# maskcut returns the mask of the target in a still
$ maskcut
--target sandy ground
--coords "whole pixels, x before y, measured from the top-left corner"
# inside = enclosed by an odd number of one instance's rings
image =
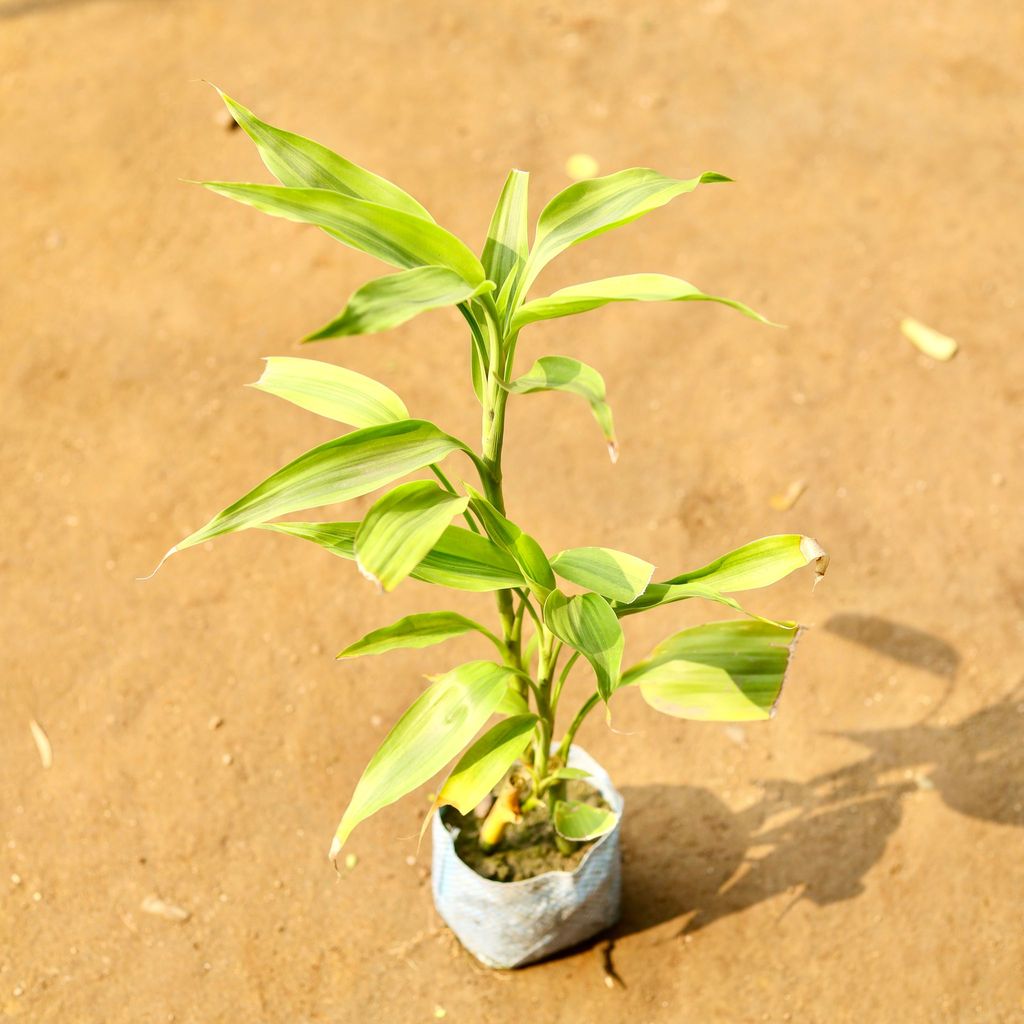
[[[0,251],[4,685],[0,705],[0,1015],[37,1022],[507,1022],[998,1022],[1024,1019],[1021,906],[1024,877],[1024,642],[1022,188],[1024,10],[1015,2],[536,4],[0,0],[0,164],[7,195]],[[268,219],[179,182],[199,176],[267,180],[246,138],[225,129],[206,77],[275,121],[318,138],[401,183],[477,245],[508,167],[531,168],[535,204],[563,186],[568,155],[592,153],[604,171],[643,164],[681,175],[712,167],[736,178],[562,257],[539,287],[634,270],[662,270],[751,302],[789,329],[775,332],[714,307],[615,308],[529,330],[521,364],[549,351],[581,356],[606,373],[624,452],[613,468],[584,406],[553,395],[519,399],[511,417],[507,467],[510,512],[552,550],[583,543],[623,547],[676,572],[764,533],[806,531],[831,549],[834,568],[813,595],[803,574],[749,603],[811,624],[779,718],[755,729],[677,723],[624,696],[613,735],[596,719],[581,736],[626,793],[625,917],[609,941],[513,975],[481,970],[438,924],[414,839],[423,803],[409,798],[354,833],[355,867],[336,880],[324,852],[353,783],[390,721],[420,689],[422,675],[483,654],[475,642],[347,664],[333,653],[374,625],[439,604],[486,614],[488,600],[409,586],[376,600],[349,566],[306,544],[253,532],[174,558],[151,583],[135,583],[167,547],[288,458],[332,435],[329,424],[241,386],[382,268],[312,230]],[[459,318],[437,312],[386,335],[323,346],[315,354],[375,375],[396,389],[412,409],[469,438],[477,430]],[[897,331],[909,313],[960,339],[961,354],[945,365],[921,357]],[[630,655],[706,612],[679,605],[630,624]],[[50,736],[54,764],[44,771],[28,728],[34,717]],[[185,923],[141,911],[151,894],[187,909]],[[808,490],[788,513],[768,501],[798,479]]]

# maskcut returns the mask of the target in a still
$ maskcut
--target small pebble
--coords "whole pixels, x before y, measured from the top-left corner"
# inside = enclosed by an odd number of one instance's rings
[[[224,753],[222,756],[222,763],[226,766],[230,766],[233,762],[233,756],[229,753]]]
[[[22,883],[22,879],[20,875],[14,872],[10,877],[11,883],[15,886],[20,886]]]
[[[351,870],[357,865],[358,861],[357,855],[353,853],[346,854],[345,865],[347,869]]]
[[[596,177],[600,169],[598,164],[594,157],[584,153],[578,153],[570,156],[566,162],[565,168],[567,175],[575,180],[581,180]]]
[[[408,855],[405,859],[405,863],[409,866],[414,866],[416,863],[416,859],[413,855]]]
[[[446,1017],[446,1010],[441,1005],[436,1005],[434,1009],[434,1017],[437,1019],[441,1019]]]
[[[214,715],[208,721],[208,728],[212,731],[221,727],[224,723],[224,719],[222,717]]]
[[[34,891],[32,896],[33,901],[38,902],[42,901],[42,893],[39,891]]]

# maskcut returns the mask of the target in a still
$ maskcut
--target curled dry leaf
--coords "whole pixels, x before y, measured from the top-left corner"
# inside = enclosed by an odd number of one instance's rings
[[[155,895],[151,895],[142,900],[140,908],[143,912],[169,920],[179,922],[186,922],[192,914],[184,908],[166,901]]]
[[[43,768],[48,770],[52,765],[52,748],[46,733],[40,724],[35,719],[31,719],[29,725],[32,736],[37,748]]]
[[[785,491],[772,496],[769,500],[770,506],[777,511],[787,511],[793,508],[807,488],[807,483],[803,480],[796,480],[791,482]]]
[[[949,361],[958,352],[958,344],[956,340],[933,329],[913,318],[907,317],[902,320],[900,326],[901,331],[919,351],[933,359],[940,361]]]

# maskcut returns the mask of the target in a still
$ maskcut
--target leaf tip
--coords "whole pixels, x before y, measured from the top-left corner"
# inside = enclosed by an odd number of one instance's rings
[[[152,579],[159,571],[168,558],[170,557],[178,551],[178,547],[176,544],[166,552],[152,572],[148,575],[136,578],[136,582],[143,582]]]
[[[361,576],[372,584],[373,584],[378,593],[383,593],[385,589],[380,578],[370,570],[366,568],[361,560],[357,555],[356,562],[357,568]]]
[[[830,555],[811,537],[803,536],[800,541],[800,550],[807,563],[814,563],[815,577],[812,590],[825,575],[830,564]]]
[[[328,857],[337,875],[341,874],[338,864],[338,857],[343,845],[336,833],[332,840],[329,852]]]
[[[613,465],[618,462],[620,455],[620,450],[617,442],[614,438],[607,442],[607,447],[610,460]]]

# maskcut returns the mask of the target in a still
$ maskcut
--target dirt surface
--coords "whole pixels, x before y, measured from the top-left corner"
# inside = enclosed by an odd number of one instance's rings
[[[1024,12],[1019,3],[676,3],[583,4],[0,0],[0,163],[7,195],[0,253],[4,684],[0,704],[0,1015],[32,1022],[524,1022],[1003,1022],[1024,1018],[1024,752],[1024,473],[1022,469],[1024,186]],[[416,851],[423,793],[380,814],[352,836],[356,864],[336,878],[325,857],[330,837],[362,765],[428,673],[486,654],[476,641],[340,664],[334,651],[397,616],[438,605],[486,615],[486,597],[446,596],[413,582],[377,599],[352,566],[293,539],[252,532],[174,557],[150,583],[137,583],[165,549],[283,462],[332,435],[330,424],[240,385],[259,376],[261,355],[286,353],[381,267],[313,230],[263,217],[178,180],[205,177],[268,180],[246,138],[226,128],[205,77],[276,122],[313,136],[402,183],[444,223],[479,244],[507,168],[532,169],[534,205],[566,184],[565,159],[586,152],[606,171],[639,164],[686,176],[710,167],[735,177],[560,257],[537,289],[633,270],[661,270],[752,303],[789,329],[772,330],[715,307],[619,307],[531,328],[521,339],[521,366],[550,351],[583,357],[607,376],[623,448],[613,468],[584,404],[548,394],[515,401],[506,453],[510,513],[548,548],[606,543],[678,572],[764,533],[806,531],[831,550],[832,571],[812,595],[806,573],[750,600],[756,611],[810,623],[777,719],[758,728],[689,724],[658,716],[633,694],[618,699],[613,733],[594,715],[579,736],[624,792],[625,914],[612,939],[514,974],[488,973],[457,947],[430,907],[427,849]],[[478,428],[458,316],[436,312],[385,335],[326,344],[315,351],[395,387],[412,410],[470,438]],[[679,605],[629,622],[627,659],[711,611]],[[960,340],[960,355],[943,365],[918,354],[897,329],[909,314]],[[28,724],[35,718],[52,744],[52,767],[44,770]],[[801,479],[807,490],[788,512],[769,501]]]
[[[521,881],[551,871],[573,871],[594,842],[574,843],[566,854],[558,848],[556,834],[546,806],[542,803],[523,814],[519,820],[506,826],[500,842],[489,853],[480,848],[479,837],[484,819],[473,813],[462,816],[453,807],[446,810],[441,818],[451,830],[456,830],[455,847],[457,855],[479,874],[494,881],[509,882]],[[583,782],[574,780],[566,783],[566,798],[606,809],[608,805],[600,791]]]

